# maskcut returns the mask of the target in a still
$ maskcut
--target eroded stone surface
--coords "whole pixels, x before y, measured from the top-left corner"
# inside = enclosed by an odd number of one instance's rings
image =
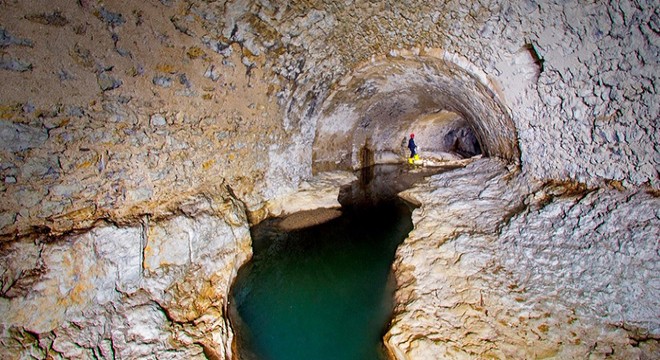
[[[288,195],[312,175],[312,150],[318,134],[331,127],[336,135],[324,144],[346,144],[355,123],[372,120],[379,109],[398,112],[400,103],[422,115],[451,104],[449,111],[469,115],[482,144],[505,142],[528,180],[581,181],[593,189],[608,182],[632,194],[630,206],[614,192],[601,193],[606,206],[629,208],[640,218],[640,233],[654,235],[658,225],[632,209],[644,200],[644,187],[659,188],[658,93],[659,10],[653,1],[422,1],[389,2],[357,1],[232,1],[171,0],[149,1],[54,0],[50,1],[0,1],[0,53],[0,236],[3,260],[2,305],[48,312],[20,319],[36,329],[49,329],[71,314],[79,317],[45,334],[3,326],[3,348],[44,359],[48,348],[70,357],[139,357],[172,343],[159,341],[175,333],[176,345],[168,348],[172,357],[191,358],[223,354],[214,344],[225,344],[231,333],[211,330],[198,342],[200,328],[224,329],[214,315],[202,321],[177,323],[196,316],[197,308],[215,310],[188,297],[191,290],[206,292],[214,277],[188,265],[199,253],[200,240],[191,227],[222,226],[221,220],[193,214],[196,199],[230,192],[251,210],[263,208],[267,201]],[[337,92],[372,64],[425,63],[448,64],[422,70],[407,99],[427,98],[430,102],[397,101],[395,80],[382,87],[360,84],[323,122],[319,116]],[[195,279],[168,292],[168,303],[152,303],[157,296],[135,284],[133,249],[138,224],[152,223],[151,236],[181,238],[182,244],[155,240],[145,250],[156,288]],[[574,233],[575,224],[552,212],[524,215],[519,211],[508,234],[536,225],[544,215],[558,234],[573,234],[585,241],[602,241],[598,232],[616,226],[625,234],[628,224],[606,214],[603,227],[577,224],[584,233]],[[649,314],[648,308],[607,304],[623,301],[615,295],[593,290],[597,322],[612,321],[615,311],[634,321]],[[625,346],[600,345],[626,340],[621,330],[604,333],[605,342],[580,334],[582,343],[592,346],[591,354],[626,353]],[[575,200],[555,200],[549,208],[575,205],[579,219],[600,215],[599,205]],[[491,229],[516,200],[494,205],[476,224]],[[328,154],[359,160],[359,148],[328,147]],[[382,107],[355,109],[353,97],[381,99]],[[550,255],[511,240],[511,235],[498,242],[546,258]],[[635,279],[656,265],[633,261],[628,275]],[[647,300],[657,285],[639,284],[629,291]],[[124,267],[121,278],[110,278],[89,264],[98,260],[105,272]],[[61,283],[38,260],[43,259],[66,274]],[[112,290],[89,290],[95,282],[109,286],[115,282],[129,295]],[[97,298],[112,307],[94,306],[84,318],[77,315],[84,304],[95,304]],[[451,83],[471,84],[458,93],[427,76]],[[180,300],[186,305],[169,317],[162,314]],[[579,277],[566,275],[559,282],[569,289]],[[520,257],[521,268],[534,272],[536,264]],[[621,250],[636,249],[638,237],[621,244]],[[537,337],[552,326],[535,320]],[[92,255],[84,244],[98,246],[104,255]],[[395,71],[379,74],[388,79],[401,79]],[[541,274],[534,281],[552,293]],[[534,347],[541,354],[553,354],[554,348]],[[458,317],[452,324],[466,324],[472,317]],[[654,342],[637,340],[641,352]],[[623,261],[620,254],[607,254],[602,258]],[[82,253],[75,269],[69,256]],[[525,350],[502,345],[508,354]],[[497,154],[495,145],[485,147],[487,154]],[[563,265],[550,258],[547,269]],[[62,301],[46,300],[45,294],[61,297]],[[593,289],[606,288],[605,282],[597,281]],[[486,102],[465,95],[482,94]],[[471,221],[472,214],[451,221]],[[485,342],[468,333],[479,347]],[[586,314],[576,324],[588,325]],[[585,253],[574,260],[593,259]],[[418,109],[421,104],[443,105]],[[404,114],[396,119],[413,120]]]
[[[394,267],[398,285],[395,315],[391,328],[385,338],[392,355],[398,359],[491,358],[653,358],[659,349],[660,308],[658,287],[660,259],[658,239],[660,198],[645,191],[619,191],[615,189],[594,188],[572,183],[552,183],[544,185],[508,171],[502,162],[484,159],[461,169],[435,176],[425,184],[405,192],[404,196],[422,205],[413,214],[414,229],[398,250]]]
[[[265,206],[255,211],[251,212],[251,219],[254,224],[268,217],[280,217],[298,212],[319,209],[334,209],[342,207],[338,200],[341,187],[349,184],[358,179],[353,173],[344,171],[334,171],[332,172],[324,172],[308,180],[301,182],[297,190],[288,194],[273,199],[266,202]]]
[[[3,138],[12,145],[3,149],[0,170],[3,191],[1,235],[30,232],[34,226],[60,233],[73,228],[85,228],[96,219],[138,216],[146,208],[169,211],[163,199],[184,198],[212,179],[224,178],[251,208],[293,189],[311,173],[311,149],[316,135],[320,109],[332,102],[331,95],[372,64],[424,63],[429,59],[449,66],[428,69],[429,84],[422,75],[416,87],[408,87],[410,99],[423,98],[428,91],[433,102],[469,117],[487,154],[519,156],[524,170],[541,179],[576,180],[594,185],[605,180],[621,181],[627,186],[648,184],[658,188],[658,97],[656,89],[658,57],[657,10],[648,2],[615,1],[584,4],[577,2],[420,2],[393,3],[313,1],[294,3],[239,1],[226,5],[193,0],[153,3],[118,1],[108,5],[94,0],[76,3],[61,0],[46,2],[2,2],[0,14],[3,60],[30,62],[31,71],[3,70],[0,111]],[[386,98],[375,108],[356,113],[348,98],[328,122],[343,122],[347,116],[366,121],[380,109],[393,110],[392,118],[408,119],[395,113],[410,108],[423,114],[433,109],[417,109],[414,103],[400,101],[399,94],[366,82],[356,97]],[[45,170],[25,175],[17,171],[29,162],[43,164]],[[469,95],[484,94],[501,108],[492,113],[486,103]],[[353,159],[359,149],[338,148],[333,150]],[[50,189],[75,185],[71,195],[62,195]],[[452,91],[451,82],[467,84],[464,92]],[[396,79],[399,71],[387,70],[381,76]],[[169,79],[165,88],[153,79]]]
[[[101,224],[85,234],[65,236],[52,240],[42,237],[5,244],[2,250],[0,308],[3,317],[0,323],[0,357],[9,359],[30,353],[39,358],[87,359],[92,358],[140,358],[155,357],[205,359],[213,354],[219,358],[231,358],[232,330],[225,318],[229,288],[239,268],[251,255],[251,244],[248,225],[244,210],[235,199],[201,197],[180,208],[182,213],[169,218],[152,220],[145,216],[141,224],[130,226]]]

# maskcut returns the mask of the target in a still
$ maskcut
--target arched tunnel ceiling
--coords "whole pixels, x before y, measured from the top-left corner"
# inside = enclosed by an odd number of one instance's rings
[[[515,127],[510,117],[493,92],[462,68],[440,59],[422,56],[389,58],[367,64],[342,81],[338,89],[331,93],[324,103],[317,119],[317,130],[313,148],[314,168],[360,168],[359,150],[366,145],[376,152],[397,149],[415,121],[425,116],[443,111],[455,113],[464,119],[475,132],[484,155],[499,157],[515,163],[520,157]]]

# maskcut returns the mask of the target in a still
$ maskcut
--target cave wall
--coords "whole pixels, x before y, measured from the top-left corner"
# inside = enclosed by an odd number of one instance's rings
[[[85,1],[79,3],[61,2],[3,2],[2,21],[3,42],[2,141],[7,144],[2,159],[4,202],[0,224],[3,234],[30,232],[32,227],[41,227],[56,233],[89,226],[95,219],[104,218],[120,221],[143,213],[166,212],[176,208],[176,202],[198,192],[201,187],[225,182],[242,197],[249,199],[257,180],[266,177],[269,152],[279,151],[266,145],[291,142],[290,136],[282,129],[278,106],[268,96],[268,83],[262,78],[260,68],[247,59],[254,55],[235,41],[220,42],[222,28],[205,29],[211,24],[195,21],[197,8],[187,9],[185,4],[119,1],[107,4]]]
[[[0,312],[3,316],[0,326],[0,356],[4,359],[28,358],[47,359],[103,359],[170,358],[189,359],[232,358],[233,329],[228,321],[227,305],[229,289],[239,269],[251,256],[251,240],[244,205],[221,188],[207,191],[182,203],[178,213],[163,217],[144,215],[139,223],[122,225],[104,221],[97,223],[91,230],[56,238],[41,234],[2,244],[0,254],[2,281]]]
[[[494,119],[471,119],[488,155],[502,156],[516,163],[531,179],[580,181],[593,186],[606,182],[625,187],[648,186],[658,189],[658,58],[660,11],[652,1],[517,1],[411,1],[399,2],[341,1],[223,1],[169,0],[134,2],[125,0],[35,1],[1,0],[0,5],[0,175],[0,233],[3,243],[2,291],[0,303],[5,314],[23,304],[50,304],[39,296],[52,298],[60,316],[37,331],[7,320],[1,324],[3,343],[18,352],[27,344],[76,357],[54,343],[58,332],[74,334],[80,321],[79,308],[68,303],[72,288],[66,287],[105,255],[91,254],[102,228],[114,228],[110,243],[132,254],[125,266],[152,266],[144,258],[149,236],[136,236],[148,217],[152,226],[164,226],[178,215],[194,219],[188,230],[167,232],[177,250],[189,254],[206,241],[188,242],[188,232],[204,232],[214,228],[186,206],[198,195],[219,196],[218,202],[240,202],[240,206],[214,211],[216,218],[243,214],[233,227],[246,228],[245,213],[257,212],[267,200],[290,192],[312,172],[313,148],[322,126],[351,123],[345,119],[361,115],[338,112],[330,123],[322,119],[340,91],[368,66],[412,62],[434,76],[470,81],[499,108]],[[107,296],[90,290],[81,292],[80,304],[94,304],[86,314],[89,318],[109,304],[130,304],[129,298],[140,297],[155,324],[178,324],[155,304],[162,294],[141,282]],[[225,329],[210,338],[183,336],[176,346],[192,345],[195,356],[223,347],[229,330]],[[230,274],[250,253],[241,234],[241,246],[225,254],[216,272]],[[62,254],[77,246],[90,260],[73,270],[58,257],[45,257],[59,247]],[[105,338],[98,337],[79,347],[102,354]],[[199,272],[199,263],[174,259],[174,266]],[[113,319],[124,310],[111,309],[98,319]],[[338,144],[335,150],[352,158],[352,150]],[[103,286],[113,283],[106,277],[94,275]],[[136,340],[142,344],[160,343],[155,338]],[[496,129],[488,126],[500,122],[510,124]],[[459,94],[458,101],[469,105],[469,99]],[[489,132],[503,132],[507,135],[488,137]],[[423,67],[425,61],[443,66]],[[54,280],[66,272],[73,277]],[[341,104],[351,107],[348,97]]]
[[[251,205],[260,202],[249,194],[273,195],[284,182],[295,183],[309,171],[310,148],[315,135],[315,114],[339,80],[374,56],[425,53],[459,67],[487,89],[492,90],[515,125],[523,168],[539,178],[558,178],[592,182],[602,179],[657,186],[657,129],[658,103],[655,91],[658,43],[656,9],[630,3],[538,5],[531,1],[514,4],[481,3],[414,4],[307,2],[296,3],[244,2],[115,2],[109,5],[88,1],[73,6],[67,2],[29,3],[3,1],[2,20],[2,139],[5,144],[2,166],[5,200],[0,225],[4,234],[41,226],[62,232],[84,219],[125,216],[144,208],[164,208],[162,201],[196,190],[203,182],[227,180]],[[440,76],[461,77],[444,69],[432,69]]]
[[[591,187],[575,182],[541,182],[511,173],[500,159],[482,158],[464,168],[440,174],[403,193],[404,198],[422,205],[413,214],[414,229],[398,248],[394,267],[398,285],[394,315],[384,342],[394,359],[539,359],[544,358],[567,359],[654,359],[660,350],[660,274],[660,244],[660,198],[656,192],[634,189],[629,190],[613,187]]]
[[[457,79],[465,75],[490,92],[513,123],[523,169],[538,178],[569,179],[590,183],[606,180],[658,187],[657,93],[658,11],[648,2],[579,2],[537,3],[459,2],[299,2],[237,1],[233,2],[155,1],[142,3],[82,1],[78,3],[2,1],[2,140],[6,145],[2,155],[3,200],[0,227],[2,234],[29,232],[35,226],[58,232],[87,225],[95,218],[120,218],[173,206],[164,202],[194,192],[205,182],[227,181],[253,209],[265,199],[289,190],[307,175],[319,112],[341,81],[371,62],[387,56],[403,61],[417,53],[464,70],[460,77],[440,68],[437,75]]]

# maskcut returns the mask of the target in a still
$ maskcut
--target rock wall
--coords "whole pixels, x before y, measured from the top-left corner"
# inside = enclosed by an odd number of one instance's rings
[[[3,143],[14,144],[3,149],[2,160],[3,192],[1,234],[28,233],[35,227],[58,234],[77,228],[86,228],[99,217],[117,221],[147,213],[166,213],[176,208],[176,203],[198,192],[201,187],[226,181],[246,202],[259,195],[254,180],[266,177],[269,152],[277,153],[277,143],[290,143],[278,120],[279,108],[269,100],[268,86],[259,69],[242,64],[248,52],[236,40],[220,46],[216,33],[209,34],[183,4],[120,1],[105,5],[99,2],[84,1],[77,4],[66,1],[52,2],[2,2],[3,62],[30,62],[30,66],[20,71],[13,67],[3,69],[1,137]]]
[[[383,61],[383,77],[407,67],[387,65],[433,58],[447,63],[446,67],[425,68],[431,76],[450,80],[414,91],[432,91],[433,106],[421,103],[422,111],[445,106],[457,108],[474,126],[485,154],[521,159],[523,169],[540,179],[572,179],[591,184],[606,180],[658,187],[658,96],[656,92],[658,56],[658,14],[651,2],[612,1],[587,4],[576,2],[442,2],[374,3],[370,2],[166,1],[147,3],[82,1],[75,5],[63,0],[48,2],[2,2],[0,22],[3,86],[1,90],[0,139],[5,143],[0,166],[3,196],[0,232],[6,235],[31,232],[33,228],[60,233],[72,228],[85,228],[96,218],[116,219],[146,212],[167,211],[171,199],[187,197],[205,183],[226,179],[252,210],[265,200],[290,191],[310,173],[311,153],[321,109],[330,106],[332,91],[371,61]],[[482,102],[470,98],[474,92],[451,92],[451,81],[470,81],[471,91],[480,88],[500,107],[497,111],[475,111]],[[389,90],[375,87],[369,95],[387,94]],[[359,120],[369,109],[356,109]]]
[[[583,184],[554,182],[542,184],[510,171],[502,162],[483,158],[462,169],[436,176],[426,183],[406,192],[404,196],[423,205],[413,213],[414,229],[398,250],[394,266],[398,284],[395,314],[391,327],[385,338],[392,357],[397,359],[492,358],[536,359],[541,358],[577,359],[591,358],[652,359],[660,350],[660,293],[658,289],[660,260],[660,200],[657,193],[642,190],[622,191],[612,188],[589,188]]]
[[[649,184],[658,189],[658,117],[660,113],[657,88],[658,76],[657,69],[660,46],[659,9],[651,2],[612,1],[608,3],[558,3],[524,10],[519,20],[521,28],[533,30],[525,33],[544,68],[531,90],[535,95],[511,97],[511,103],[521,102],[515,118],[521,141],[523,160],[534,175],[545,178],[572,179],[592,184],[594,179],[609,179],[633,185]],[[495,65],[496,73],[502,71],[501,78],[515,71],[515,67]],[[546,147],[547,141],[555,144]]]
[[[2,249],[0,307],[3,317],[0,326],[0,357],[7,359],[31,357],[41,359],[87,359],[184,358],[188,359],[231,358],[233,331],[227,319],[227,294],[238,269],[251,255],[251,243],[247,219],[240,203],[228,196],[209,195],[192,199],[181,207],[182,212],[166,218],[152,218],[146,215],[139,224],[119,225],[105,222],[97,224],[92,230],[55,239],[40,236],[4,244]]]
[[[459,113],[473,128],[485,155],[500,156],[518,165],[529,181],[579,181],[591,189],[609,184],[626,192],[641,193],[659,188],[658,95],[660,12],[652,1],[436,1],[374,2],[370,1],[166,0],[144,2],[83,0],[28,1],[0,0],[0,201],[0,255],[4,259],[0,308],[8,320],[1,324],[3,349],[10,352],[69,357],[131,357],[147,351],[181,351],[180,357],[227,356],[231,333],[226,325],[213,323],[211,332],[200,334],[208,319],[223,319],[220,310],[232,272],[249,254],[246,228],[245,213],[263,214],[270,199],[284,198],[312,174],[313,148],[326,148],[326,155],[344,157],[353,165],[368,131],[361,131],[353,141],[346,139],[363,119],[376,119],[372,127],[386,129],[373,107],[355,107],[350,92],[344,92],[342,111],[330,112],[343,89],[367,69],[384,69],[381,78],[401,80],[400,74],[417,72],[405,99],[423,101],[391,102],[389,110],[402,112],[394,120],[413,121],[416,116],[444,110]],[[372,87],[367,80],[358,96],[386,101],[401,99],[396,80]],[[194,279],[194,290],[211,299],[213,316],[173,308],[197,304],[186,295],[185,279]],[[214,203],[237,202],[245,205],[199,213],[188,208],[201,197]],[[218,261],[204,274],[201,253],[208,243],[223,251],[208,255]],[[518,215],[509,232],[535,225],[530,215]],[[606,205],[624,203],[615,192],[606,194]],[[510,237],[499,238],[504,246],[526,249]],[[576,226],[563,218],[557,220],[557,232]],[[224,236],[194,238],[215,228]],[[600,295],[599,313],[614,298]],[[599,318],[612,320],[610,308]],[[145,235],[147,221],[156,232]],[[612,225],[633,226],[612,218]],[[533,273],[534,264],[518,261]],[[640,261],[633,268],[648,271]],[[326,128],[346,130],[324,134]],[[625,316],[645,313],[638,308]],[[220,283],[209,280],[222,273]],[[569,288],[572,276],[562,278]],[[170,335],[175,343],[160,341]]]

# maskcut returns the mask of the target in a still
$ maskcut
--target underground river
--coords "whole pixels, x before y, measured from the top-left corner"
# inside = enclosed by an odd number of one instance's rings
[[[279,218],[267,220],[252,228],[254,257],[239,272],[231,293],[231,319],[237,333],[238,354],[241,359],[280,360],[313,359],[354,360],[376,360],[385,358],[381,339],[392,313],[394,284],[391,268],[397,246],[405,239],[413,227],[411,219],[412,206],[399,199],[396,194],[437,170],[418,169],[397,165],[380,165],[360,171],[358,180],[340,192],[341,216],[319,225],[290,231],[281,230]]]

